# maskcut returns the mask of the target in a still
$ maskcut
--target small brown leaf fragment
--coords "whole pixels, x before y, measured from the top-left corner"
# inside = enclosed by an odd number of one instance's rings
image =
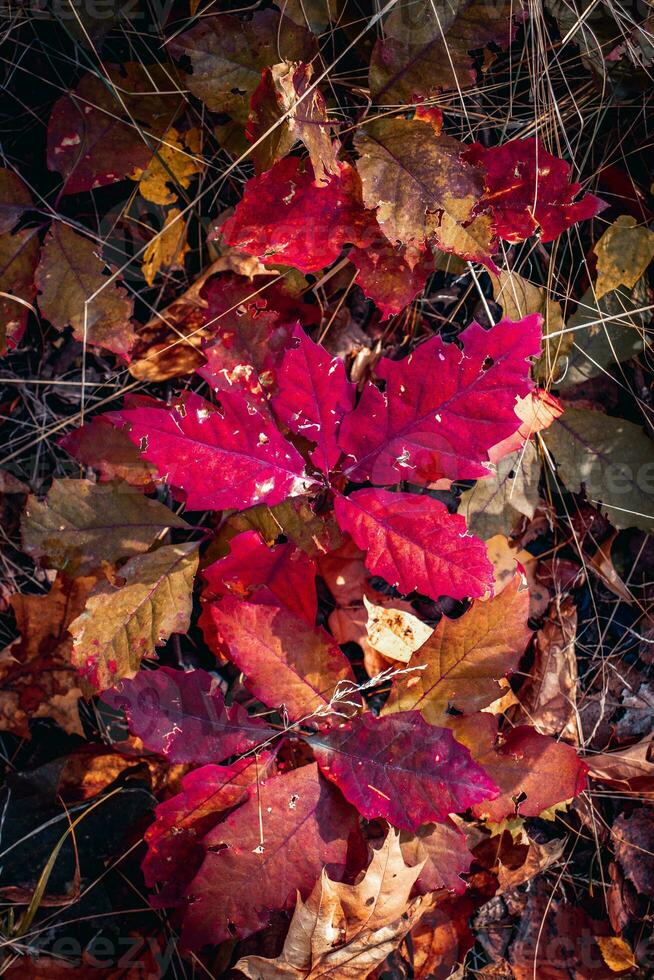
[[[543,734],[558,735],[576,744],[578,740],[576,713],[577,664],[575,646],[577,623],[577,614],[574,601],[570,597],[563,599],[558,595],[547,620],[536,636],[535,660],[529,676],[518,694],[525,720]]]

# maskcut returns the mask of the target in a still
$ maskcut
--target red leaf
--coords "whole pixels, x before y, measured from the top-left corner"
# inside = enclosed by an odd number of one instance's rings
[[[259,503],[275,504],[306,489],[311,481],[305,476],[303,460],[298,452],[285,441],[266,412],[249,403],[238,393],[225,392],[221,393],[221,410],[190,391],[183,396],[170,408],[163,403],[121,409],[105,416],[116,425],[128,425],[129,438],[139,446],[143,457],[154,464],[161,478],[183,493],[189,509],[243,509]]]
[[[186,774],[182,780],[182,791],[158,805],[155,811],[156,819],[144,834],[148,849],[142,865],[146,885],[151,888],[159,884],[159,891],[150,897],[151,904],[158,908],[181,904],[186,887],[198,871],[204,856],[203,837],[216,826],[226,812],[247,799],[249,790],[258,780],[268,775],[273,757],[264,752],[256,755],[252,754],[228,766],[207,765]]]
[[[262,781],[246,802],[205,837],[206,855],[200,870],[189,887],[192,900],[186,916],[182,940],[187,946],[198,947],[248,935],[268,925],[272,912],[291,909],[295,903],[297,890],[306,898],[325,865],[331,878],[341,877],[345,864],[349,838],[358,835],[356,813],[328,783],[320,779],[316,766],[312,764],[279,776]]]
[[[278,393],[273,399],[273,407],[276,414],[290,430],[317,444],[311,455],[312,462],[326,473],[333,468],[342,454],[337,442],[337,433],[343,418],[354,407],[355,386],[347,380],[344,366],[341,360],[330,356],[326,350],[311,341],[298,324],[293,334],[293,345],[285,353],[278,377]]]
[[[161,667],[153,671],[139,671],[133,679],[124,680],[117,688],[103,693],[102,699],[113,708],[126,710],[131,733],[139,737],[150,751],[161,753],[172,763],[202,763],[217,762],[260,745],[276,733],[255,718],[250,718],[244,708],[237,704],[227,707],[217,679],[200,669],[187,672]]]
[[[517,813],[523,817],[536,816],[558,803],[576,796],[584,790],[588,768],[571,745],[541,734],[526,725],[514,728],[497,744],[497,719],[489,713],[479,713],[463,718],[452,719],[452,726],[457,739],[469,748],[477,762],[481,764],[500,788],[502,794],[495,799],[479,803],[473,809],[474,815],[498,822]],[[520,802],[516,802],[524,793],[525,799]]]
[[[493,215],[495,232],[509,242],[521,242],[540,230],[541,242],[551,241],[576,222],[594,217],[608,205],[590,193],[574,201],[582,187],[580,183],[570,183],[570,164],[548,153],[536,137],[512,140],[500,146],[486,148],[475,142],[463,157],[469,162],[481,166],[485,171],[485,191],[478,209],[490,208]]]
[[[95,416],[91,421],[63,436],[58,443],[68,453],[86,466],[92,467],[96,471],[98,482],[105,483],[118,478],[147,492],[153,489],[157,471],[143,458],[126,433],[116,428],[102,416]]]
[[[354,481],[369,479],[378,484],[393,484],[403,480],[423,484],[441,479],[472,479],[487,475],[488,450],[520,428],[520,420],[515,412],[516,398],[524,396],[533,388],[526,359],[540,353],[541,319],[535,314],[516,322],[503,320],[488,332],[474,322],[460,335],[463,352],[454,344],[446,344],[436,336],[403,360],[382,359],[375,372],[386,382],[385,393],[368,383],[355,410],[342,423],[338,444],[354,460],[345,471]]]
[[[347,497],[338,497],[335,501],[336,518],[343,529],[349,532],[357,545],[368,552],[364,563],[372,573],[381,576],[405,594],[416,590],[434,599],[444,594],[454,598],[479,597],[492,590],[493,572],[483,541],[466,534],[465,518],[449,514],[445,505],[430,496],[392,492],[370,488],[356,491]]]
[[[364,247],[370,239],[370,213],[364,210],[358,175],[349,164],[339,163],[339,176],[333,177],[323,186],[315,186],[312,166],[296,157],[284,157],[265,173],[248,181],[244,194],[233,215],[222,226],[224,241],[270,264],[281,263],[293,266],[304,272],[315,272],[335,261],[346,242]]]
[[[416,894],[423,894],[445,888],[457,894],[463,894],[467,887],[461,876],[469,870],[473,857],[466,843],[466,836],[450,822],[438,823],[426,824],[413,835],[405,833],[401,835],[401,848],[405,861],[412,866],[425,862],[414,888]]]
[[[283,705],[290,721],[300,721],[319,711],[325,712],[339,682],[346,681],[354,685],[354,676],[347,659],[330,635],[321,629],[308,629],[306,622],[284,608],[241,601],[230,595],[206,607],[216,629],[228,647],[230,658],[245,675],[246,686],[259,699],[271,707]],[[358,703],[358,694],[348,699]]]
[[[255,603],[280,604],[313,627],[317,616],[316,566],[306,553],[289,542],[280,544],[270,548],[263,541],[259,533],[255,530],[243,532],[230,540],[230,554],[209,565],[202,573],[206,582],[205,597],[214,598],[232,594]]]
[[[310,739],[317,761],[325,775],[338,785],[348,800],[368,819],[383,817],[396,827],[412,831],[430,821],[444,822],[450,813],[456,813],[497,795],[497,787],[466,750],[462,751],[450,730],[428,725],[419,713],[411,711],[377,719],[372,713],[365,713],[342,726]]]
[[[281,324],[279,311],[269,308],[268,290],[259,293],[266,280],[249,281],[246,277],[228,274],[217,276],[209,281],[202,290],[202,297],[207,305],[204,311],[203,326],[212,330],[215,338],[202,350],[208,362],[197,371],[216,390],[242,389],[260,397],[263,388],[271,387],[272,371],[289,339],[290,331],[285,324]]]
[[[347,256],[358,270],[356,282],[367,296],[379,307],[383,319],[400,312],[424,289],[427,280],[435,268],[434,257],[429,249],[396,248],[380,232],[366,249],[354,247]]]
[[[54,104],[48,125],[47,144],[47,165],[50,170],[59,172],[64,178],[63,194],[72,194],[112,184],[125,177],[136,168],[146,169],[153,156],[153,139],[162,136],[179,110],[182,97],[176,94],[169,69],[156,65],[146,68],[135,62],[129,62],[122,66],[108,65],[107,79],[94,73],[85,75],[75,90],[64,95]]]

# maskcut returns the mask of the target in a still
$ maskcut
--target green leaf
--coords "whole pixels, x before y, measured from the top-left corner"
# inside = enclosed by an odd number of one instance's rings
[[[22,521],[23,545],[27,553],[49,567],[65,570],[70,574],[83,574],[101,566],[104,561],[109,563],[147,551],[159,535],[169,528],[188,528],[186,522],[158,501],[147,498],[140,491],[121,481],[95,484],[87,480],[63,479],[55,480],[45,500],[41,502],[32,495],[28,499]]]
[[[542,436],[556,462],[558,475],[569,491],[578,492],[584,485],[589,499],[606,510],[611,521],[618,528],[637,527],[648,532],[654,525],[654,446],[641,427],[633,423],[590,410],[569,408]]]

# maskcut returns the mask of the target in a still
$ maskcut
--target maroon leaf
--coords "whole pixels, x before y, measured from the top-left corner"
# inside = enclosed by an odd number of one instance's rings
[[[338,786],[346,797],[368,819],[383,817],[396,827],[413,831],[426,822],[446,820],[449,814],[463,811],[474,804],[496,797],[499,789],[462,746],[458,745],[450,730],[428,725],[418,712],[410,711],[382,718],[366,713],[341,726],[310,740],[322,772]]]
[[[383,394],[372,382],[367,384],[356,408],[342,423],[338,444],[353,459],[346,471],[351,478],[360,481],[369,479],[378,484],[392,484],[403,480],[423,484],[441,479],[470,479],[488,475],[488,451],[519,428],[521,422],[515,412],[516,398],[526,396],[534,387],[529,375],[528,358],[540,353],[541,321],[539,316],[531,315],[518,322],[503,320],[488,332],[474,322],[460,335],[464,351],[435,337],[399,362],[383,358],[375,372],[387,385]]]
[[[132,735],[138,736],[149,750],[163,754],[172,763],[202,763],[216,762],[264,744],[275,732],[256,719],[250,717],[238,703],[227,707],[217,679],[201,669],[185,672],[162,667],[153,671],[140,671],[131,679],[122,681],[118,687],[103,694],[103,700],[112,707],[125,710]]]
[[[106,78],[93,74],[86,74],[75,90],[61,97],[54,105],[48,125],[47,150],[47,165],[50,170],[59,172],[64,178],[64,194],[73,194],[110,184],[125,177],[136,168],[146,169],[153,155],[153,141],[162,136],[176,115],[181,101],[181,95],[176,95],[169,69],[158,65],[144,67],[134,61],[121,66],[109,65]]]
[[[536,137],[512,140],[500,146],[486,148],[476,142],[466,152],[465,159],[485,169],[485,192],[480,202],[480,209],[489,208],[492,212],[495,232],[509,242],[521,242],[539,230],[543,242],[551,241],[576,222],[594,217],[608,205],[590,193],[574,201],[582,187],[580,183],[570,183],[570,164],[548,153]]]
[[[116,479],[121,479],[133,486],[141,488],[145,491],[152,491],[156,476],[156,469],[142,457],[137,448],[123,431],[115,428],[104,416],[95,416],[91,421],[63,436],[58,443],[63,449],[80,462],[96,471],[98,482],[104,483]]]
[[[359,271],[355,282],[363,291],[379,307],[383,319],[400,312],[423,290],[429,276],[434,270],[434,259],[430,250],[394,246],[380,233],[366,249],[354,247],[347,256]]]
[[[338,497],[335,502],[335,513],[340,526],[350,533],[356,544],[367,552],[365,564],[372,573],[380,576],[406,594],[415,590],[435,599],[444,594],[454,598],[479,597],[492,590],[493,573],[483,541],[466,534],[465,518],[449,514],[445,505],[429,496],[405,493],[395,493],[371,488],[356,491],[347,497]]]
[[[289,429],[316,443],[316,448],[311,455],[312,462],[326,473],[333,468],[342,454],[337,442],[337,433],[343,418],[354,406],[355,386],[347,380],[343,363],[340,359],[331,357],[322,347],[313,343],[298,324],[293,334],[293,344],[286,352],[278,375],[278,392],[273,399],[273,407],[276,414]]]
[[[296,157],[285,157],[265,173],[248,181],[244,194],[233,215],[222,225],[222,234],[226,242],[270,264],[275,262],[293,266],[305,272],[315,272],[332,263],[347,242],[365,247],[371,236],[371,213],[364,210],[359,179],[355,170],[346,163],[339,163],[339,173],[322,186],[316,186],[312,166]]]
[[[281,605],[314,627],[317,613],[317,598],[315,581],[316,565],[306,553],[289,542],[269,547],[265,544],[257,531],[245,531],[230,540],[230,554],[209,565],[202,573],[206,583],[205,597],[210,599],[229,594],[257,603]]]
[[[452,726],[457,739],[469,748],[476,761],[481,764],[501,790],[499,797],[475,804],[473,811],[476,816],[498,822],[517,813],[523,817],[536,816],[558,803],[573,798],[583,791],[588,771],[587,765],[580,759],[572,746],[542,734],[527,726],[520,726],[509,731],[506,737],[497,738],[497,718],[486,712],[452,720]]]
[[[460,875],[469,870],[473,855],[468,848],[465,835],[450,822],[446,822],[426,824],[417,830],[415,834],[402,833],[400,838],[402,851],[405,861],[412,866],[425,862],[415,886],[415,890],[419,895],[445,888],[458,894],[465,893],[466,885]]]
[[[347,659],[331,636],[322,629],[308,629],[306,622],[284,608],[241,601],[231,595],[207,606],[207,614],[211,616],[216,629],[229,649],[229,657],[245,675],[245,683],[255,696],[271,707],[283,706],[291,722],[308,719],[317,712],[325,714],[339,682],[348,682],[348,687],[354,684],[354,676]],[[359,703],[359,695],[351,695],[349,701]]]
[[[358,835],[356,813],[326,781],[320,779],[316,765],[312,764],[260,782],[247,801],[206,836],[204,841],[207,851],[203,864],[189,887],[191,902],[186,915],[182,939],[186,946],[198,947],[248,935],[268,925],[272,912],[291,909],[295,903],[298,891],[305,898],[326,865],[331,878],[340,878],[344,869],[349,841]]]
[[[142,456],[156,467],[160,477],[182,493],[190,509],[243,509],[259,503],[274,504],[305,490],[312,482],[305,476],[303,460],[297,451],[285,441],[266,412],[243,399],[238,393],[222,392],[220,410],[194,393],[188,392],[171,407],[158,403],[119,410],[105,416],[116,425],[127,425],[130,438],[141,450]]]
[[[250,789],[260,779],[269,775],[273,759],[270,753],[264,752],[250,755],[228,766],[206,765],[185,775],[182,780],[182,791],[158,805],[155,810],[156,820],[144,834],[148,849],[142,865],[145,881],[148,887],[160,886],[158,891],[150,897],[151,904],[158,908],[181,904],[187,886],[199,869],[204,857],[203,837],[218,824],[226,812],[246,800]]]

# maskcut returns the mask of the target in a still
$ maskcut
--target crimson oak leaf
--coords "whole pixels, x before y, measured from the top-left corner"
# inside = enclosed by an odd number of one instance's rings
[[[186,914],[182,939],[186,946],[194,948],[252,934],[268,925],[272,912],[292,909],[298,892],[306,898],[325,865],[332,877],[340,877],[344,869],[349,845],[358,839],[357,814],[328,782],[320,778],[316,765],[311,764],[285,774],[260,781],[256,790],[251,791],[248,800],[205,836],[206,853],[202,866],[189,886],[190,904]]]
[[[368,488],[355,491],[347,497],[336,497],[335,513],[340,526],[350,533],[357,546],[366,551],[365,565],[374,574],[382,577],[405,594],[418,591],[434,599],[445,594],[457,599],[482,596],[492,591],[493,571],[483,541],[467,534],[464,517],[450,514],[444,504],[429,496]]]
[[[315,563],[306,553],[289,542],[281,543],[269,548],[263,541],[258,531],[251,530],[237,535],[230,540],[230,553],[205,568],[202,574],[206,584],[204,596],[207,600],[230,594],[256,602],[281,605],[313,627],[317,613],[317,595],[315,581],[317,571]]]
[[[582,184],[570,182],[570,164],[548,153],[536,136],[525,139],[516,139],[499,146],[485,148],[478,142],[469,147],[464,156],[467,161],[483,168],[485,189],[478,210],[491,209],[496,234],[510,242],[521,242],[540,230],[541,242],[552,241],[576,222],[594,217],[606,207],[606,203],[589,193],[576,200]]]
[[[186,774],[182,779],[182,791],[156,806],[155,819],[144,835],[148,850],[141,866],[146,884],[150,889],[159,884],[159,890],[150,896],[151,905],[158,908],[182,904],[184,894],[189,883],[198,871],[204,857],[203,837],[218,824],[227,812],[247,799],[249,790],[260,779],[269,776],[274,757],[270,752],[252,753],[228,766],[207,764]]]
[[[224,241],[268,264],[277,263],[293,266],[306,273],[318,271],[336,260],[346,242],[365,247],[371,239],[374,227],[373,215],[364,209],[359,178],[355,170],[347,163],[338,163],[338,173],[322,186],[316,186],[311,164],[296,157],[286,157],[273,165],[267,172],[248,181],[242,198],[231,217],[221,227]]]
[[[206,609],[217,631],[229,650],[229,657],[244,674],[246,687],[262,702],[275,708],[282,705],[289,719],[294,722],[308,720],[317,713],[323,717],[331,713],[331,701],[339,686],[353,689],[355,682],[349,662],[332,637],[322,628],[309,629],[304,621],[284,607],[242,601],[230,595],[208,605]],[[359,695],[353,694],[347,699],[352,703],[360,703]]]
[[[250,718],[245,709],[236,703],[228,708],[217,679],[200,668],[187,672],[161,667],[156,670],[141,670],[133,678],[122,681],[117,688],[104,692],[103,700],[112,707],[125,710],[131,733],[140,738],[147,749],[164,755],[172,763],[213,763],[262,745],[276,733],[255,718]]]
[[[309,739],[322,772],[339,787],[345,796],[368,819],[382,817],[399,829],[414,831],[424,823],[445,821],[450,813],[457,813],[498,795],[498,789],[493,781],[456,740],[450,730],[428,725],[419,712],[409,711],[383,718],[366,713],[321,735]]]
[[[376,369],[377,376],[387,384],[384,393],[368,381],[356,409],[345,418],[339,432],[339,445],[352,460],[344,469],[350,479],[390,485],[403,480],[422,485],[442,479],[473,479],[488,475],[489,450],[516,431],[522,423],[516,413],[516,398],[526,396],[534,386],[529,376],[528,359],[540,353],[541,319],[536,313],[516,322],[504,319],[488,331],[473,321],[460,336],[463,349],[434,337],[402,360],[381,359]]]
[[[260,503],[275,504],[306,490],[313,482],[305,475],[303,458],[281,435],[266,410],[253,405],[236,392],[221,392],[221,410],[193,392],[181,396],[170,408],[164,403],[153,402],[108,413],[105,417],[119,426],[125,426],[131,440],[139,446],[142,456],[156,467],[160,478],[182,493],[189,509],[243,509]]]
[[[312,462],[326,473],[335,466],[341,455],[337,440],[338,431],[343,419],[354,407],[355,385],[348,381],[343,363],[340,359],[331,357],[325,349],[314,343],[298,324],[293,334],[292,343],[285,353],[278,375],[278,391],[272,402],[276,415],[292,431],[317,444],[311,455]]]

